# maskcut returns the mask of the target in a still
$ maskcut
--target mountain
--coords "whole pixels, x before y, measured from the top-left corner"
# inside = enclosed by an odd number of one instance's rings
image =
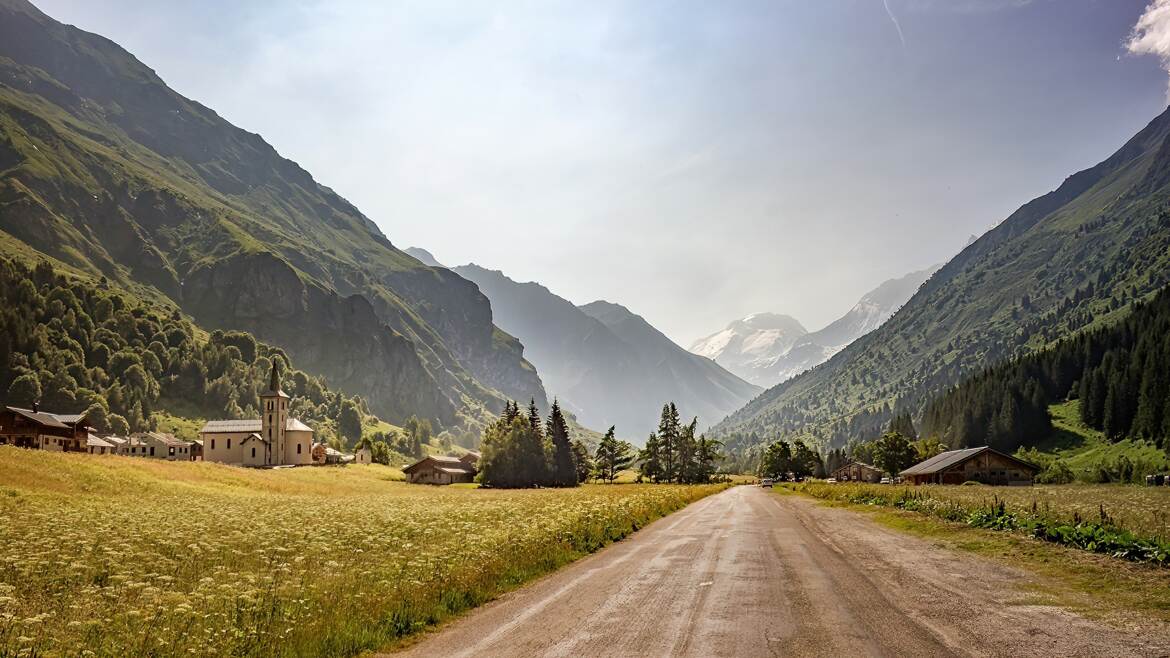
[[[544,399],[543,386],[516,339],[493,326],[490,303],[473,284],[444,269],[430,267],[396,248],[370,219],[291,160],[282,157],[259,136],[234,127],[210,109],[171,90],[156,73],[112,41],[57,22],[23,0],[0,0],[0,254],[31,261],[49,259],[66,269],[181,309],[205,329],[240,329],[284,349],[306,371],[327,377],[331,386],[366,397],[373,412],[394,422],[414,413],[450,425],[469,407],[499,409],[504,397]]]
[[[579,308],[538,283],[516,283],[502,273],[472,264],[453,268],[457,274],[474,282],[491,301],[494,315],[501,328],[522,340],[528,358],[537,367],[550,395],[556,396],[584,425],[601,430],[615,424],[620,435],[641,442],[656,426],[659,412],[663,403],[674,400],[685,415],[698,416],[703,424],[715,423],[761,390],[733,376],[709,360],[687,353],[636,315],[619,306],[599,302]]]
[[[808,333],[799,322],[789,316],[766,313],[755,314],[733,322],[724,330],[695,342],[690,349],[694,353],[711,358],[732,372],[748,381],[761,386],[771,386],[787,380],[825,361],[845,346],[879,326],[907,301],[924,281],[937,270],[938,266],[885,282],[865,295],[844,315],[818,331]]]
[[[896,410],[920,413],[929,398],[970,374],[1014,356],[1026,355],[1093,325],[1112,322],[1134,301],[1147,298],[1170,280],[1170,112],[1166,110],[1104,162],[1067,178],[1057,189],[1026,204],[939,269],[888,322],[849,345],[824,364],[766,391],[715,428],[741,449],[773,436],[801,434],[825,444],[839,445],[850,439],[873,437]]]
[[[732,322],[723,330],[694,342],[690,348],[691,352],[711,359],[738,376],[757,385],[770,385],[775,383],[764,372],[779,357],[787,353],[797,341],[808,333],[798,320],[789,316],[770,313],[757,313]]]
[[[413,257],[425,265],[432,267],[445,267],[428,251],[424,249],[416,247],[410,247],[404,250],[407,254]]]

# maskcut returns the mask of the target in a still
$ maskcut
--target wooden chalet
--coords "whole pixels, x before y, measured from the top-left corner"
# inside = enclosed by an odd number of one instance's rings
[[[447,485],[448,484],[473,482],[477,469],[476,465],[479,458],[479,453],[469,453],[461,457],[441,456],[428,456],[403,469],[410,483]]]
[[[0,410],[0,445],[10,445],[27,448],[69,452],[88,452],[89,432],[84,414],[57,414],[40,411],[35,403],[31,409],[8,406]]]
[[[876,483],[880,482],[883,475],[882,470],[872,465],[856,461],[852,461],[834,470],[829,476],[840,482],[846,481]]]
[[[947,451],[904,470],[900,474],[908,484],[960,484],[970,481],[993,485],[1007,485],[1030,486],[1041,467],[985,446],[976,448]]]

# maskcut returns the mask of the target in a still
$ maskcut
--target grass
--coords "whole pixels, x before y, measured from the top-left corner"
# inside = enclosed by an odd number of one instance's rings
[[[377,649],[441,621],[620,538],[659,517],[718,490],[720,486],[590,485],[574,489],[513,491],[406,485],[399,470],[377,466],[248,470],[213,464],[50,453],[0,447],[0,655],[59,655],[252,656],[351,655]]]
[[[1101,432],[1084,424],[1080,417],[1079,401],[1074,400],[1049,407],[1054,429],[1053,435],[1036,445],[1037,450],[1067,464],[1077,478],[1086,481],[1094,481],[1101,467],[1112,468],[1122,456],[1135,465],[1137,473],[1142,476],[1149,473],[1170,471],[1170,457],[1153,442],[1137,439],[1126,439],[1115,442],[1108,441]]]
[[[884,526],[922,538],[951,549],[972,553],[1033,574],[1024,587],[1028,603],[1063,606],[1086,616],[1133,623],[1133,614],[1170,623],[1170,570],[1150,565],[1123,561],[1037,540],[1027,536],[984,529],[899,509],[821,499],[822,504],[843,507],[864,514]],[[793,489],[778,487],[774,491],[791,494]]]

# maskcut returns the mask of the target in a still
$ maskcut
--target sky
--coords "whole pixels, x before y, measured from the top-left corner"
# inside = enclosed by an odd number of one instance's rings
[[[363,210],[399,248],[420,245],[448,266],[474,262],[522,281],[536,280],[579,305],[601,298],[628,306],[684,346],[740,317],[763,311],[790,314],[812,331],[835,319],[880,282],[946,260],[1022,204],[1058,186],[1064,178],[1104,159],[1166,107],[1170,42],[1170,0],[1131,0],[888,0],[576,1],[202,0],[39,0],[38,6],[57,19],[113,39],[151,67],[172,87],[264,139]]]

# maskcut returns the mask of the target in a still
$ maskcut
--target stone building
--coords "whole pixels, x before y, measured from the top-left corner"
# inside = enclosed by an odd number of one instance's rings
[[[274,363],[271,371],[269,389],[260,395],[262,418],[250,420],[224,420],[207,422],[200,432],[203,445],[203,459],[207,461],[249,466],[266,467],[286,465],[306,465],[312,463],[313,429],[299,420],[289,417],[289,396],[280,389],[278,374]]]

